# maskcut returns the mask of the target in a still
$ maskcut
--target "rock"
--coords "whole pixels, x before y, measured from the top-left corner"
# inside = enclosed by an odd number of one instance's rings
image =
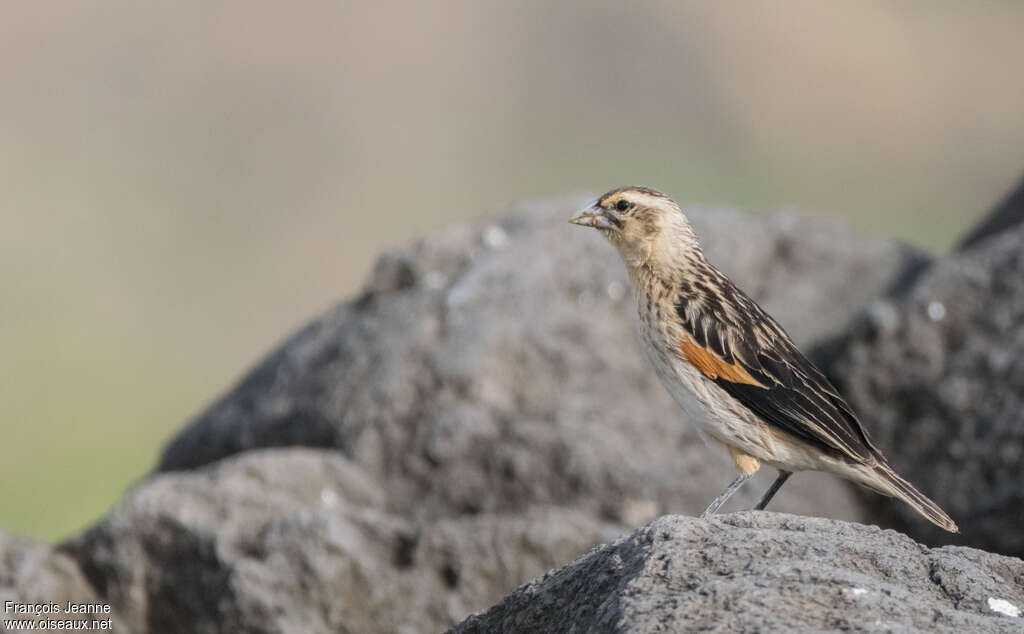
[[[1024,311],[1024,226],[1018,226],[974,244],[968,251],[936,263],[905,296],[879,301],[824,357],[827,371],[857,411],[896,468],[935,500],[957,521],[963,533],[955,538],[918,519],[910,509],[873,496],[866,498],[882,520],[927,543],[958,543],[1018,556],[1024,555],[1024,470]]]
[[[562,505],[608,521],[636,525],[666,511],[697,513],[734,477],[728,461],[709,452],[655,378],[637,343],[629,284],[619,258],[597,233],[566,224],[581,198],[518,206],[504,219],[446,229],[407,249],[382,256],[362,296],[327,312],[292,337],[170,443],[159,462],[159,471],[190,469],[256,447],[299,445],[337,448],[369,474],[404,518],[419,522],[478,513],[518,513],[534,505]],[[922,267],[923,256],[892,242],[855,237],[846,227],[784,215],[759,218],[736,212],[695,209],[689,211],[710,255],[803,343],[838,330],[858,307]],[[863,518],[860,504],[844,484],[823,475],[799,475],[781,493],[773,509],[851,519]],[[751,506],[774,475],[768,471],[734,499],[733,507]]]
[[[1024,177],[1015,188],[979,222],[974,225],[959,242],[957,250],[962,251],[970,248],[984,241],[991,236],[1020,225],[1024,220]]]
[[[757,631],[772,632],[857,630],[909,632],[1024,632],[1024,561],[960,547],[928,549],[893,531],[837,521],[752,512],[718,516],[709,521],[677,516],[662,517],[611,544],[602,547],[559,570],[522,586],[484,614],[474,615],[451,630],[459,634],[482,632],[584,632]]]
[[[732,466],[702,445],[686,418],[703,414],[696,405],[681,413],[657,381],[637,345],[628,280],[619,259],[599,235],[565,224],[578,199],[520,206],[504,219],[451,228],[381,258],[362,295],[323,314],[283,344],[168,445],[151,479],[129,493],[101,523],[47,555],[77,571],[84,590],[109,603],[125,632],[439,631],[494,603],[521,583],[667,511],[697,513],[733,478]],[[467,620],[460,628],[558,629],[669,628],[681,618],[727,629],[787,630],[805,622],[815,629],[929,627],[993,630],[1020,624],[1007,615],[1023,603],[1021,562],[961,549],[925,550],[900,535],[862,526],[770,514],[743,514],[706,521],[666,517],[517,592],[486,615]],[[896,298],[928,264],[918,253],[890,242],[856,237],[840,226],[783,215],[758,218],[730,211],[690,211],[709,254],[803,343],[840,332],[862,305],[875,297]],[[827,475],[796,476],[772,508],[860,521],[878,503]],[[887,329],[903,328],[902,304],[893,300],[868,314]],[[928,302],[924,312],[936,323],[970,314],[944,300],[941,309]],[[752,506],[774,473],[732,500],[732,507]],[[943,388],[942,403],[969,403],[975,387]],[[1013,282],[993,272],[979,286],[990,294]],[[893,432],[878,443],[898,456],[905,438]],[[986,318],[1009,328],[1018,313],[998,310]],[[1017,372],[1016,356],[994,362],[1003,372]],[[22,565],[13,587],[32,577]],[[955,297],[974,298],[954,282]],[[933,369],[929,356],[913,363]]]
[[[575,557],[594,544],[613,538],[620,530],[573,510],[538,506],[516,516],[486,513],[421,525],[407,519],[391,508],[379,484],[366,472],[336,451],[295,448],[248,452],[195,471],[159,475],[129,495],[99,524],[61,549],[74,558],[129,631],[150,633],[243,631],[248,632],[410,632],[443,630],[473,611],[491,605],[516,584]]]
[[[49,546],[37,543],[29,539],[0,532],[0,605],[4,620],[22,620],[35,621],[51,619],[113,619],[113,627],[107,631],[126,632],[117,614],[85,616],[65,613],[67,603],[98,605],[103,602],[86,580],[73,559],[64,554],[56,552]],[[8,600],[20,604],[57,605],[60,610],[43,612],[26,614],[12,607],[8,609]]]

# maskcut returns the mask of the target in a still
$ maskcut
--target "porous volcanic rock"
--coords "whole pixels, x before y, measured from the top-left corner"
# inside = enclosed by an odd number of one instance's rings
[[[935,263],[905,295],[877,301],[825,357],[827,371],[852,404],[896,468],[938,502],[960,524],[961,536],[951,536],[922,521],[908,508],[874,496],[864,498],[884,521],[927,543],[958,543],[1016,556],[1024,555],[1024,328],[1024,226],[1019,225],[975,243],[968,250]]]
[[[997,205],[967,231],[957,245],[957,249],[961,251],[966,250],[984,241],[991,236],[1024,224],[1024,178],[1023,176],[1014,189],[1009,192]]]
[[[422,525],[389,511],[383,491],[370,475],[335,450],[291,448],[253,451],[193,471],[161,474],[128,495],[102,522],[61,548],[79,562],[90,583],[104,596],[127,631],[157,634],[217,632],[440,632],[470,613],[494,602],[519,583],[579,555],[597,543],[613,539],[622,529],[596,520],[577,510],[535,506],[521,514],[484,513]]]
[[[361,295],[326,312],[289,339],[170,443],[151,479],[132,491],[97,526],[49,553],[91,584],[84,588],[112,605],[122,628],[140,632],[298,631],[411,632],[439,631],[492,604],[523,582],[668,511],[695,514],[734,476],[732,466],[701,443],[686,418],[704,415],[695,404],[682,413],[657,382],[637,343],[628,279],[617,256],[598,234],[565,223],[582,198],[515,206],[502,219],[449,228],[381,258]],[[836,601],[828,628],[855,627],[867,595],[888,615],[909,601],[894,629],[918,627],[929,607],[940,627],[1005,627],[1008,609],[1021,604],[1019,563],[965,550],[928,551],[895,534],[842,523],[765,514],[728,516],[709,522],[669,517],[646,527],[649,538],[620,541],[597,552],[615,552],[593,600],[616,590],[622,571],[662,565],[689,580],[682,587],[666,572],[598,607],[603,627],[618,608],[642,629],[662,618],[680,618],[678,592],[688,589],[725,623],[739,625],[775,609],[779,615],[750,629],[768,629],[813,618],[801,599],[821,584]],[[710,258],[769,310],[802,345],[840,331],[872,297],[899,297],[928,264],[921,254],[892,242],[854,236],[844,226],[782,214],[759,218],[732,211],[689,209]],[[825,475],[805,474],[785,487],[772,509],[855,520],[870,519],[873,502]],[[678,566],[648,558],[664,532],[699,539],[707,554],[689,545]],[[589,598],[559,595],[558,602],[520,607],[539,618],[558,619],[559,609]],[[823,582],[833,569],[867,576],[848,595]],[[732,508],[752,505],[774,474],[768,473],[730,502]],[[881,434],[878,444],[892,455],[897,438]],[[753,593],[728,585],[733,579],[748,581]]]
[[[928,632],[1024,632],[1024,561],[961,547],[929,549],[894,531],[824,519],[795,517],[766,512],[745,512],[703,520],[679,516],[664,516],[613,543],[600,548],[557,571],[523,585],[485,613],[472,616],[451,631],[456,634],[492,632],[540,633],[721,631],[726,632],[802,632],[845,631]]]
[[[0,532],[0,612],[5,620],[26,620],[33,621],[58,619],[91,620],[95,617],[99,622],[111,618],[113,628],[107,631],[127,632],[116,614],[84,616],[66,613],[66,606],[69,601],[76,604],[102,605],[103,601],[90,585],[72,558],[56,551],[48,545],[41,544],[27,538]],[[8,610],[7,601],[22,604],[46,605],[57,604],[59,610],[26,614],[13,606]],[[1,622],[0,631],[7,631]]]

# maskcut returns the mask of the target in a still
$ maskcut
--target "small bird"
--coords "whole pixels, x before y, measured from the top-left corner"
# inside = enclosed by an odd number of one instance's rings
[[[794,471],[823,471],[838,475],[884,495],[900,499],[936,525],[950,532],[959,532],[955,523],[942,509],[894,471],[836,388],[798,349],[780,325],[706,259],[690,223],[677,203],[661,192],[645,187],[623,187],[606,193],[571,219],[571,223],[597,229],[616,247],[633,282],[643,346],[660,379],[677,403],[683,405],[688,390],[709,413],[696,424],[706,443],[725,448],[740,473],[700,516],[709,517],[765,463],[776,469],[779,475],[754,509],[763,510]]]

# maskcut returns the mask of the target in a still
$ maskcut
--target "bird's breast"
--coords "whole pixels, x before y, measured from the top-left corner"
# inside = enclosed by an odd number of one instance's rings
[[[681,356],[678,344],[684,339],[685,333],[675,313],[675,307],[671,299],[654,292],[637,293],[637,306],[641,340],[646,354],[653,366],[657,375],[675,401],[686,409],[690,409],[693,396],[707,407],[705,400],[711,397],[709,389],[714,386],[695,368],[684,360]]]
[[[676,403],[686,412],[688,417],[702,433],[729,445],[743,448],[753,455],[769,457],[761,448],[768,442],[765,426],[757,420],[756,416],[686,360],[679,345],[687,335],[681,324],[676,320],[674,304],[662,300],[660,311],[656,295],[649,304],[647,297],[639,296],[638,301],[639,324],[642,344],[656,374]]]

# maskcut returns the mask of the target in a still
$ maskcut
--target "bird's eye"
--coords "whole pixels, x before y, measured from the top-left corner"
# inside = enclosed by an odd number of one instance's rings
[[[624,199],[620,199],[615,206],[616,210],[623,212],[631,207],[631,203],[630,203]]]

